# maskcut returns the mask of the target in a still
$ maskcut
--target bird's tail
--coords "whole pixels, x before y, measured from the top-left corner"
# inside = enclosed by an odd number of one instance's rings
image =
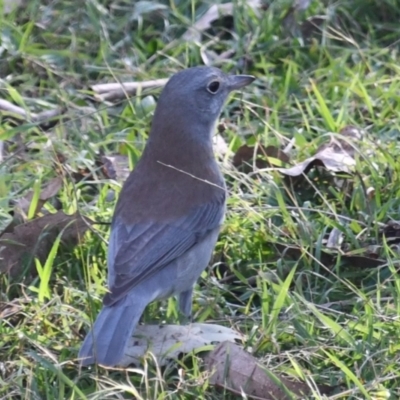
[[[87,335],[83,343],[79,352],[79,358],[82,366],[86,366],[95,363],[107,366],[117,366],[123,357],[126,345],[133,334],[133,332],[145,308],[147,303],[143,301],[133,301],[132,297],[128,295],[117,303],[109,307],[103,307],[95,322],[93,328]]]

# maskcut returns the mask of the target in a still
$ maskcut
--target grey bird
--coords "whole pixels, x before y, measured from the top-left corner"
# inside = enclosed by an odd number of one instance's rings
[[[193,288],[198,278],[209,262],[216,243],[225,212],[226,193],[224,180],[213,154],[212,139],[216,123],[228,94],[251,83],[256,78],[246,75],[227,75],[217,68],[207,67],[195,67],[186,69],[172,76],[163,90],[157,104],[148,141],[141,158],[125,183],[120,194],[112,221],[108,252],[108,292],[104,297],[102,309],[81,347],[79,354],[81,365],[85,366],[94,363],[106,366],[117,366],[123,357],[125,348],[146,306],[153,301],[167,298],[174,295],[178,296],[179,309],[186,317],[191,318]]]

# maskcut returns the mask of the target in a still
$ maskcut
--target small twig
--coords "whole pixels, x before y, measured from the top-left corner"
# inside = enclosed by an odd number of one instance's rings
[[[167,83],[168,79],[157,79],[148,81],[140,82],[111,83],[93,85],[91,88],[96,93],[95,97],[99,100],[103,101],[108,100],[114,100],[127,97],[125,95],[134,95],[138,90],[149,89],[163,86]]]
[[[44,111],[37,114],[32,118],[34,122],[44,123],[48,123],[51,119],[55,118],[63,114],[67,111],[66,107],[57,107],[57,108],[49,110]]]
[[[96,92],[97,94],[101,94],[112,91],[122,91],[124,90],[129,93],[135,91],[139,88],[143,88],[142,89],[165,85],[168,79],[158,79],[154,80],[140,82],[126,82],[121,84],[119,83],[113,83],[97,84],[92,86],[92,90]]]
[[[8,112],[14,114],[16,114],[26,119],[32,119],[37,118],[37,114],[33,113],[27,113],[24,109],[20,107],[15,105],[8,101],[3,99],[0,99],[0,110]]]
[[[31,112],[27,111],[21,107],[17,106],[9,101],[2,99],[0,99],[0,111],[4,111],[11,114],[17,115],[26,121],[34,123],[38,123],[41,128],[45,130],[49,128],[55,124],[51,124],[51,120],[65,113],[66,109],[65,107],[59,107],[49,110],[44,111],[38,114]]]

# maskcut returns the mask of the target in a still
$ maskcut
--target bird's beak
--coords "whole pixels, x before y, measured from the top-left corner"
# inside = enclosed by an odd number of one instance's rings
[[[229,78],[228,85],[229,91],[236,90],[246,86],[252,83],[255,79],[255,77],[250,75],[230,75]]]

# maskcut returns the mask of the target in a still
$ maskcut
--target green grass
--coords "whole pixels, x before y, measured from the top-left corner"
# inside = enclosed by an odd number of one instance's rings
[[[226,127],[222,134],[233,152],[243,144],[260,143],[284,148],[293,137],[295,141],[290,157],[294,163],[313,155],[330,133],[352,124],[365,130],[364,141],[355,143],[357,164],[355,175],[345,177],[346,184],[342,190],[328,174],[311,170],[306,181],[290,182],[271,168],[251,175],[230,169],[225,170],[230,192],[228,215],[215,252],[214,263],[199,279],[193,307],[196,321],[214,322],[234,327],[247,335],[246,347],[275,374],[281,374],[336,387],[330,399],[400,399],[400,279],[398,273],[398,239],[385,240],[380,231],[389,220],[400,220],[400,106],[399,9],[397,0],[355,0],[351,2],[313,1],[308,9],[295,15],[296,26],[286,28],[283,20],[289,8],[289,1],[276,1],[256,13],[239,3],[232,18],[217,20],[197,44],[177,40],[213,3],[190,0],[147,2],[106,1],[36,0],[7,15],[0,15],[0,97],[36,113],[59,105],[68,109],[57,125],[45,131],[34,123],[12,119],[0,112],[0,139],[7,141],[7,153],[0,165],[0,232],[9,224],[14,201],[31,189],[43,184],[60,173],[64,182],[57,201],[46,202],[45,208],[52,212],[58,207],[68,213],[78,211],[96,221],[110,222],[115,201],[108,196],[111,189],[119,191],[120,184],[103,176],[98,164],[99,154],[127,154],[133,167],[143,148],[153,113],[157,90],[111,104],[95,102],[89,86],[94,83],[165,78],[184,67],[202,64],[202,53],[210,58],[232,49],[235,55],[217,64],[226,71],[254,74],[258,81],[230,99],[221,117]],[[108,225],[95,225],[78,247],[53,246],[57,256],[38,266],[40,277],[12,279],[1,275],[0,370],[0,399],[108,399],[129,398],[158,399],[236,398],[209,386],[199,357],[193,356],[167,368],[158,368],[149,356],[140,369],[117,371],[93,368],[80,371],[76,360],[78,348],[100,307],[105,290]],[[366,261],[358,263],[342,254],[326,257],[325,241],[335,227],[343,234],[342,252],[373,250],[385,263],[377,267]],[[151,303],[143,317],[144,322],[177,322],[173,303]],[[321,30],[301,37],[304,20],[315,15],[327,16]],[[154,11],[142,13],[150,5]],[[375,189],[370,197],[367,188]],[[299,248],[288,252],[288,246]]]

